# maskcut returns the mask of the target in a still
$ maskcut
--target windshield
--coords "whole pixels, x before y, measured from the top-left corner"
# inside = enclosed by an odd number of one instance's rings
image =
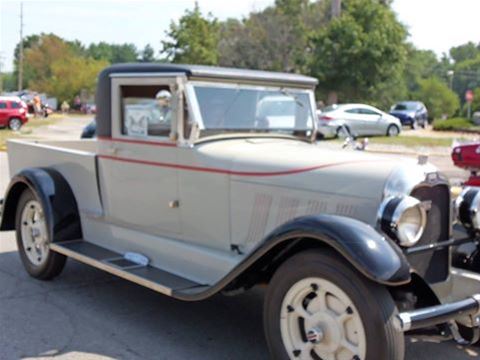
[[[195,92],[204,126],[202,133],[209,135],[225,132],[268,132],[285,133],[293,135],[309,136],[312,132],[313,126],[312,104],[309,91],[301,90],[259,88],[234,86],[230,87],[213,85],[194,85]]]
[[[412,111],[417,109],[417,104],[415,103],[400,103],[393,106],[392,109],[393,110],[401,111],[408,110]]]

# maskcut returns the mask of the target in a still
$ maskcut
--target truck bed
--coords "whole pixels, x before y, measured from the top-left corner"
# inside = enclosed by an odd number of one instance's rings
[[[23,169],[34,167],[47,167],[55,169],[61,173],[71,186],[76,198],[81,217],[87,213],[96,214],[101,214],[102,210],[98,182],[98,167],[96,151],[97,147],[97,140],[59,141],[17,140],[9,140],[7,144],[10,175],[12,177]]]

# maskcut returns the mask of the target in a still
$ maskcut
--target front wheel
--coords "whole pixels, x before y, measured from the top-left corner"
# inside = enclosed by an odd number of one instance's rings
[[[66,256],[50,251],[49,244],[51,241],[49,233],[45,214],[42,205],[31,190],[25,190],[22,194],[18,203],[16,215],[16,229],[17,245],[23,265],[28,273],[33,277],[38,279],[47,280],[51,279],[59,274],[63,270],[66,260]]]
[[[388,126],[387,131],[387,136],[391,137],[398,136],[400,132],[400,130],[398,126],[392,124]]]
[[[310,250],[296,255],[284,263],[273,276],[266,294],[264,312],[264,327],[271,357],[275,359],[280,359],[367,360],[382,359],[399,360],[404,358],[404,336],[394,325],[397,308],[386,288],[371,282],[355,270],[333,251],[324,251]]]

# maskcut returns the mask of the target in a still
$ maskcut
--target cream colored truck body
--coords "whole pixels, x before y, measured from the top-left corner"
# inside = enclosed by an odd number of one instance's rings
[[[36,141],[14,140],[8,142],[10,173],[15,174],[28,167],[50,167],[59,171],[70,184],[78,202],[84,239],[93,243],[120,253],[135,252],[143,254],[150,259],[151,265],[202,284],[214,284],[242,260],[268,233],[289,220],[307,214],[325,213],[343,215],[361,220],[375,227],[378,208],[384,196],[384,187],[393,170],[402,166],[388,159],[348,150],[334,150],[292,139],[255,138],[251,139],[226,139],[199,144],[192,147],[160,146],[154,144],[107,140],[57,141]],[[422,173],[431,167],[418,166],[406,159],[403,166],[417,166]],[[242,254],[231,250],[233,245],[237,245]],[[178,201],[179,207],[168,206],[173,201]],[[116,157],[111,156],[112,147],[116,147]]]

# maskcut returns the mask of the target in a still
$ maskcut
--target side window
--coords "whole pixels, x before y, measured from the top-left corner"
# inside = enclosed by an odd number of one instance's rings
[[[172,105],[172,95],[169,86],[147,85],[126,85],[121,87],[121,103],[122,125],[122,133],[131,136],[139,136],[143,137],[152,136],[160,136],[164,137],[170,135],[172,121],[174,117]]]
[[[21,104],[17,102],[11,102],[10,105],[11,103],[11,108],[16,109],[21,107]]]
[[[7,103],[5,102],[0,102],[0,109],[6,109],[7,107]]]
[[[380,116],[380,114],[372,110],[368,109],[360,109],[360,113],[367,115],[375,115]]]
[[[349,109],[344,111],[347,113],[354,114],[359,114],[359,112],[360,114],[359,109]]]

